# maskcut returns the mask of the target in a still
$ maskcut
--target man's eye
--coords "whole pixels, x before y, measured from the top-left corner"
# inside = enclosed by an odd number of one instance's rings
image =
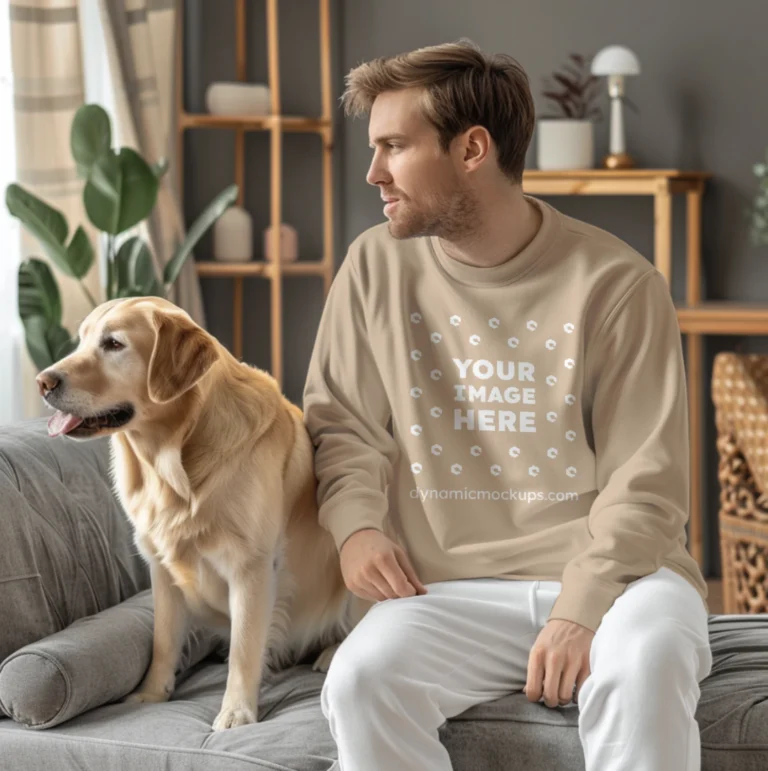
[[[105,339],[102,343],[102,348],[106,351],[115,351],[122,350],[125,346],[115,338],[111,337]]]

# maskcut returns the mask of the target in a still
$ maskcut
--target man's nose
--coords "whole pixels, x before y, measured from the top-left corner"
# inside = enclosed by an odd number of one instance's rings
[[[62,375],[54,370],[48,369],[38,374],[36,380],[38,387],[41,396],[45,396],[59,386],[63,379]]]
[[[370,166],[365,180],[370,184],[374,186],[382,184],[389,184],[391,181],[391,177],[384,167],[374,158]]]

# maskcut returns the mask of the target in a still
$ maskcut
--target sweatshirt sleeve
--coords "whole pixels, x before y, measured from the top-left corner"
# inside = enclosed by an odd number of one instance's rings
[[[689,442],[686,383],[680,331],[674,305],[666,281],[658,271],[653,270],[639,278],[605,321],[588,362],[587,384],[594,383],[591,422],[596,460],[596,484],[598,492],[588,515],[590,546],[567,563],[562,575],[562,590],[548,618],[570,620],[595,631],[609,608],[630,582],[656,571],[677,542],[684,542],[689,503]]]
[[[387,487],[397,455],[396,443],[387,429],[391,408],[371,347],[366,320],[364,297],[355,265],[353,245],[334,278],[321,317],[308,370],[303,396],[305,422],[315,449],[315,467],[320,523],[332,534],[338,550],[355,531],[368,528],[383,530],[388,510]]]

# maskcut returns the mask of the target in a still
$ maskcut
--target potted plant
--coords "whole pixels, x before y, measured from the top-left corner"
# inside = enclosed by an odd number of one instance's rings
[[[589,72],[589,59],[579,54],[570,54],[568,62],[558,71],[544,81],[543,96],[551,103],[551,111],[538,118],[537,153],[538,169],[547,170],[583,169],[594,167],[594,142],[593,121],[602,117],[601,111],[595,104],[599,91],[599,78]]]
[[[753,244],[757,246],[763,246],[768,245],[768,150],[765,162],[754,164],[753,171],[759,181],[758,186],[758,191],[748,212],[751,223],[751,236]]]
[[[80,176],[84,180],[83,201],[87,218],[105,238],[107,273],[105,292],[107,299],[152,295],[164,297],[177,278],[186,260],[201,237],[237,198],[237,185],[229,186],[213,199],[189,229],[186,236],[164,268],[162,280],[156,276],[152,256],[146,241],[129,232],[150,214],[155,204],[160,181],[168,166],[165,159],[152,166],[130,147],[113,148],[110,118],[100,105],[90,104],[81,107],[74,116],[70,138],[70,148]],[[57,282],[47,262],[31,256],[21,263],[18,270],[18,311],[24,327],[27,348],[36,367],[41,371],[74,350],[78,342],[62,324],[62,302]],[[6,188],[6,207],[36,238],[54,265],[65,274],[80,281],[83,291],[94,308],[98,304],[82,281],[92,267],[95,251],[82,225],[69,238],[69,226],[63,214],[16,183]]]

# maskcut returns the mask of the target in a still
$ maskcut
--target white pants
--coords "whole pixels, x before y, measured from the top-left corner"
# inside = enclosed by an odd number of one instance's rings
[[[437,734],[442,723],[472,706],[522,689],[526,683],[529,652],[550,612],[562,585],[558,582],[470,579],[427,584],[428,595],[378,602],[341,645],[332,662],[322,691],[322,708],[339,751],[339,771],[450,771],[451,761]],[[582,686],[577,703],[562,708],[579,709],[578,727],[587,771],[700,771],[700,733],[694,716],[700,695],[699,684],[710,672],[711,662],[706,609],[694,587],[668,568],[663,568],[630,584],[605,615],[592,641],[589,676]]]

